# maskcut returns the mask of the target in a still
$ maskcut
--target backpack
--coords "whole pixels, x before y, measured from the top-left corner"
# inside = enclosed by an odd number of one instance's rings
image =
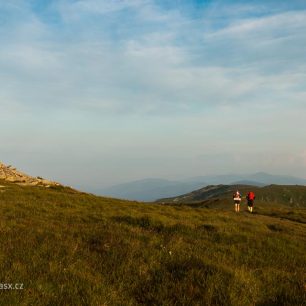
[[[254,192],[249,192],[248,196],[248,200],[254,200],[255,199],[255,195]]]

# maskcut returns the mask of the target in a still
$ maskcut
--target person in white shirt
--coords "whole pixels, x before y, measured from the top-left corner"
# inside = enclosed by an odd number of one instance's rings
[[[235,212],[239,212],[240,211],[241,195],[239,191],[237,190],[233,195],[234,202],[235,206]]]

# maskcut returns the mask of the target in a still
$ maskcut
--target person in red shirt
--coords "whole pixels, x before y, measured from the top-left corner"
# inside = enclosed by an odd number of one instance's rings
[[[251,214],[253,211],[255,196],[254,192],[250,191],[247,196],[246,198],[248,203],[248,209]]]

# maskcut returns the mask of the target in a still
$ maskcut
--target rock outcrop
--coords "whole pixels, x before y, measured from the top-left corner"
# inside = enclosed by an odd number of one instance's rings
[[[48,187],[53,186],[57,186],[61,185],[59,183],[47,180],[40,177],[33,177],[23,173],[17,170],[11,166],[7,166],[4,164],[0,162],[0,179],[10,182],[24,185],[37,186],[43,186]]]

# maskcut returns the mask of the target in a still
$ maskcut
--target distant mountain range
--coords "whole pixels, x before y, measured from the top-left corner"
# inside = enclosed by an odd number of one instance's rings
[[[154,201],[158,199],[178,196],[195,190],[201,188],[211,185],[227,184],[228,185],[250,185],[260,187],[272,184],[285,185],[306,185],[306,179],[282,175],[274,175],[263,172],[258,172],[258,173],[246,175],[233,174],[209,176],[203,176],[195,177],[183,180],[148,179],[144,179],[117,185],[99,190],[94,192],[97,194],[119,198],[132,200],[145,201]]]
[[[203,182],[196,182],[174,181],[162,179],[144,179],[122,184],[116,185],[106,189],[102,189],[98,194],[124,199],[143,201],[153,201],[157,199],[176,195],[189,192],[195,189],[203,187]]]

